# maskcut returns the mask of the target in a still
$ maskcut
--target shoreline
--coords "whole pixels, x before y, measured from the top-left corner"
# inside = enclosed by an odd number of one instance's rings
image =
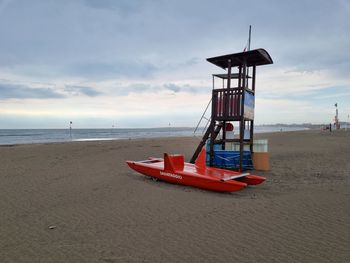
[[[62,141],[43,142],[21,143],[16,143],[0,144],[0,147],[12,147],[22,145],[39,145],[54,144],[75,143],[94,142],[113,141],[134,140],[141,140],[170,138],[174,139],[175,138],[198,138],[198,139],[202,138],[202,135],[184,136],[181,135],[177,136],[171,136],[149,137],[145,137],[123,138],[95,138],[77,139]],[[316,129],[312,129],[306,128],[303,130],[281,131],[265,132],[259,132],[254,134],[255,137],[262,137],[259,135],[264,134],[274,134],[285,133],[294,132],[313,131],[317,131]]]

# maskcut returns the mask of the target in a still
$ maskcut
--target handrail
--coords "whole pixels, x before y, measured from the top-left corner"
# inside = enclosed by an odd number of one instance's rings
[[[204,128],[203,129],[202,134],[205,132],[208,126],[208,125],[211,121],[211,116],[208,120],[206,117],[207,121],[207,122]]]
[[[208,118],[205,117],[205,115],[211,102],[212,102],[212,100],[211,98],[207,105],[197,125],[193,133],[195,134],[203,118],[207,119],[208,121],[206,125],[207,127],[209,121]]]

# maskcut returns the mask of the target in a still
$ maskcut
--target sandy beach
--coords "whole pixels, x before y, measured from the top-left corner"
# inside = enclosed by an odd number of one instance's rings
[[[150,156],[161,157],[164,152],[185,154],[187,160],[189,160],[200,138],[174,138],[45,144],[5,146],[0,146],[0,262],[350,262],[350,132],[342,131],[333,133],[317,131],[302,131],[265,134],[258,134],[257,138],[269,138],[271,172],[255,172],[268,178],[264,184],[229,194],[218,193],[161,182],[155,182],[129,169],[124,160],[142,160]]]

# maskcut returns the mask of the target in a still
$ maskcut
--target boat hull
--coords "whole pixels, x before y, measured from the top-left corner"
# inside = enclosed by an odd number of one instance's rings
[[[222,181],[215,178],[207,178],[196,173],[192,173],[184,171],[168,172],[161,169],[152,168],[146,165],[131,161],[127,161],[128,166],[132,169],[146,176],[152,177],[164,181],[175,184],[190,186],[207,190],[215,191],[220,192],[232,192],[241,190],[247,187],[247,183],[233,180],[229,181]]]
[[[196,160],[195,164],[185,163],[183,155],[172,155],[164,154],[164,159],[156,158],[152,158],[142,161],[127,161],[128,166],[132,169],[144,175],[162,180],[171,183],[190,186],[213,191],[224,192],[232,192],[241,190],[250,185],[254,185],[262,183],[266,178],[246,173],[241,173],[233,171],[211,167],[207,167],[205,159],[206,158],[205,149],[203,149]]]

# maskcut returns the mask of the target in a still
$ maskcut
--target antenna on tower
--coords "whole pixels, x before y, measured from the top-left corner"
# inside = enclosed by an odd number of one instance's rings
[[[243,52],[250,51],[251,41],[251,24],[249,27],[248,41],[246,42],[246,46],[244,48]]]
[[[246,51],[250,51],[251,41],[251,25],[249,25],[249,29],[248,40],[247,46],[245,47],[244,52]],[[248,81],[249,83],[249,67],[247,67],[247,76],[245,76],[246,79],[245,84],[246,82],[246,87],[247,89],[249,85]]]
[[[248,51],[250,51],[251,37],[251,24],[249,27],[249,32],[248,45]]]

